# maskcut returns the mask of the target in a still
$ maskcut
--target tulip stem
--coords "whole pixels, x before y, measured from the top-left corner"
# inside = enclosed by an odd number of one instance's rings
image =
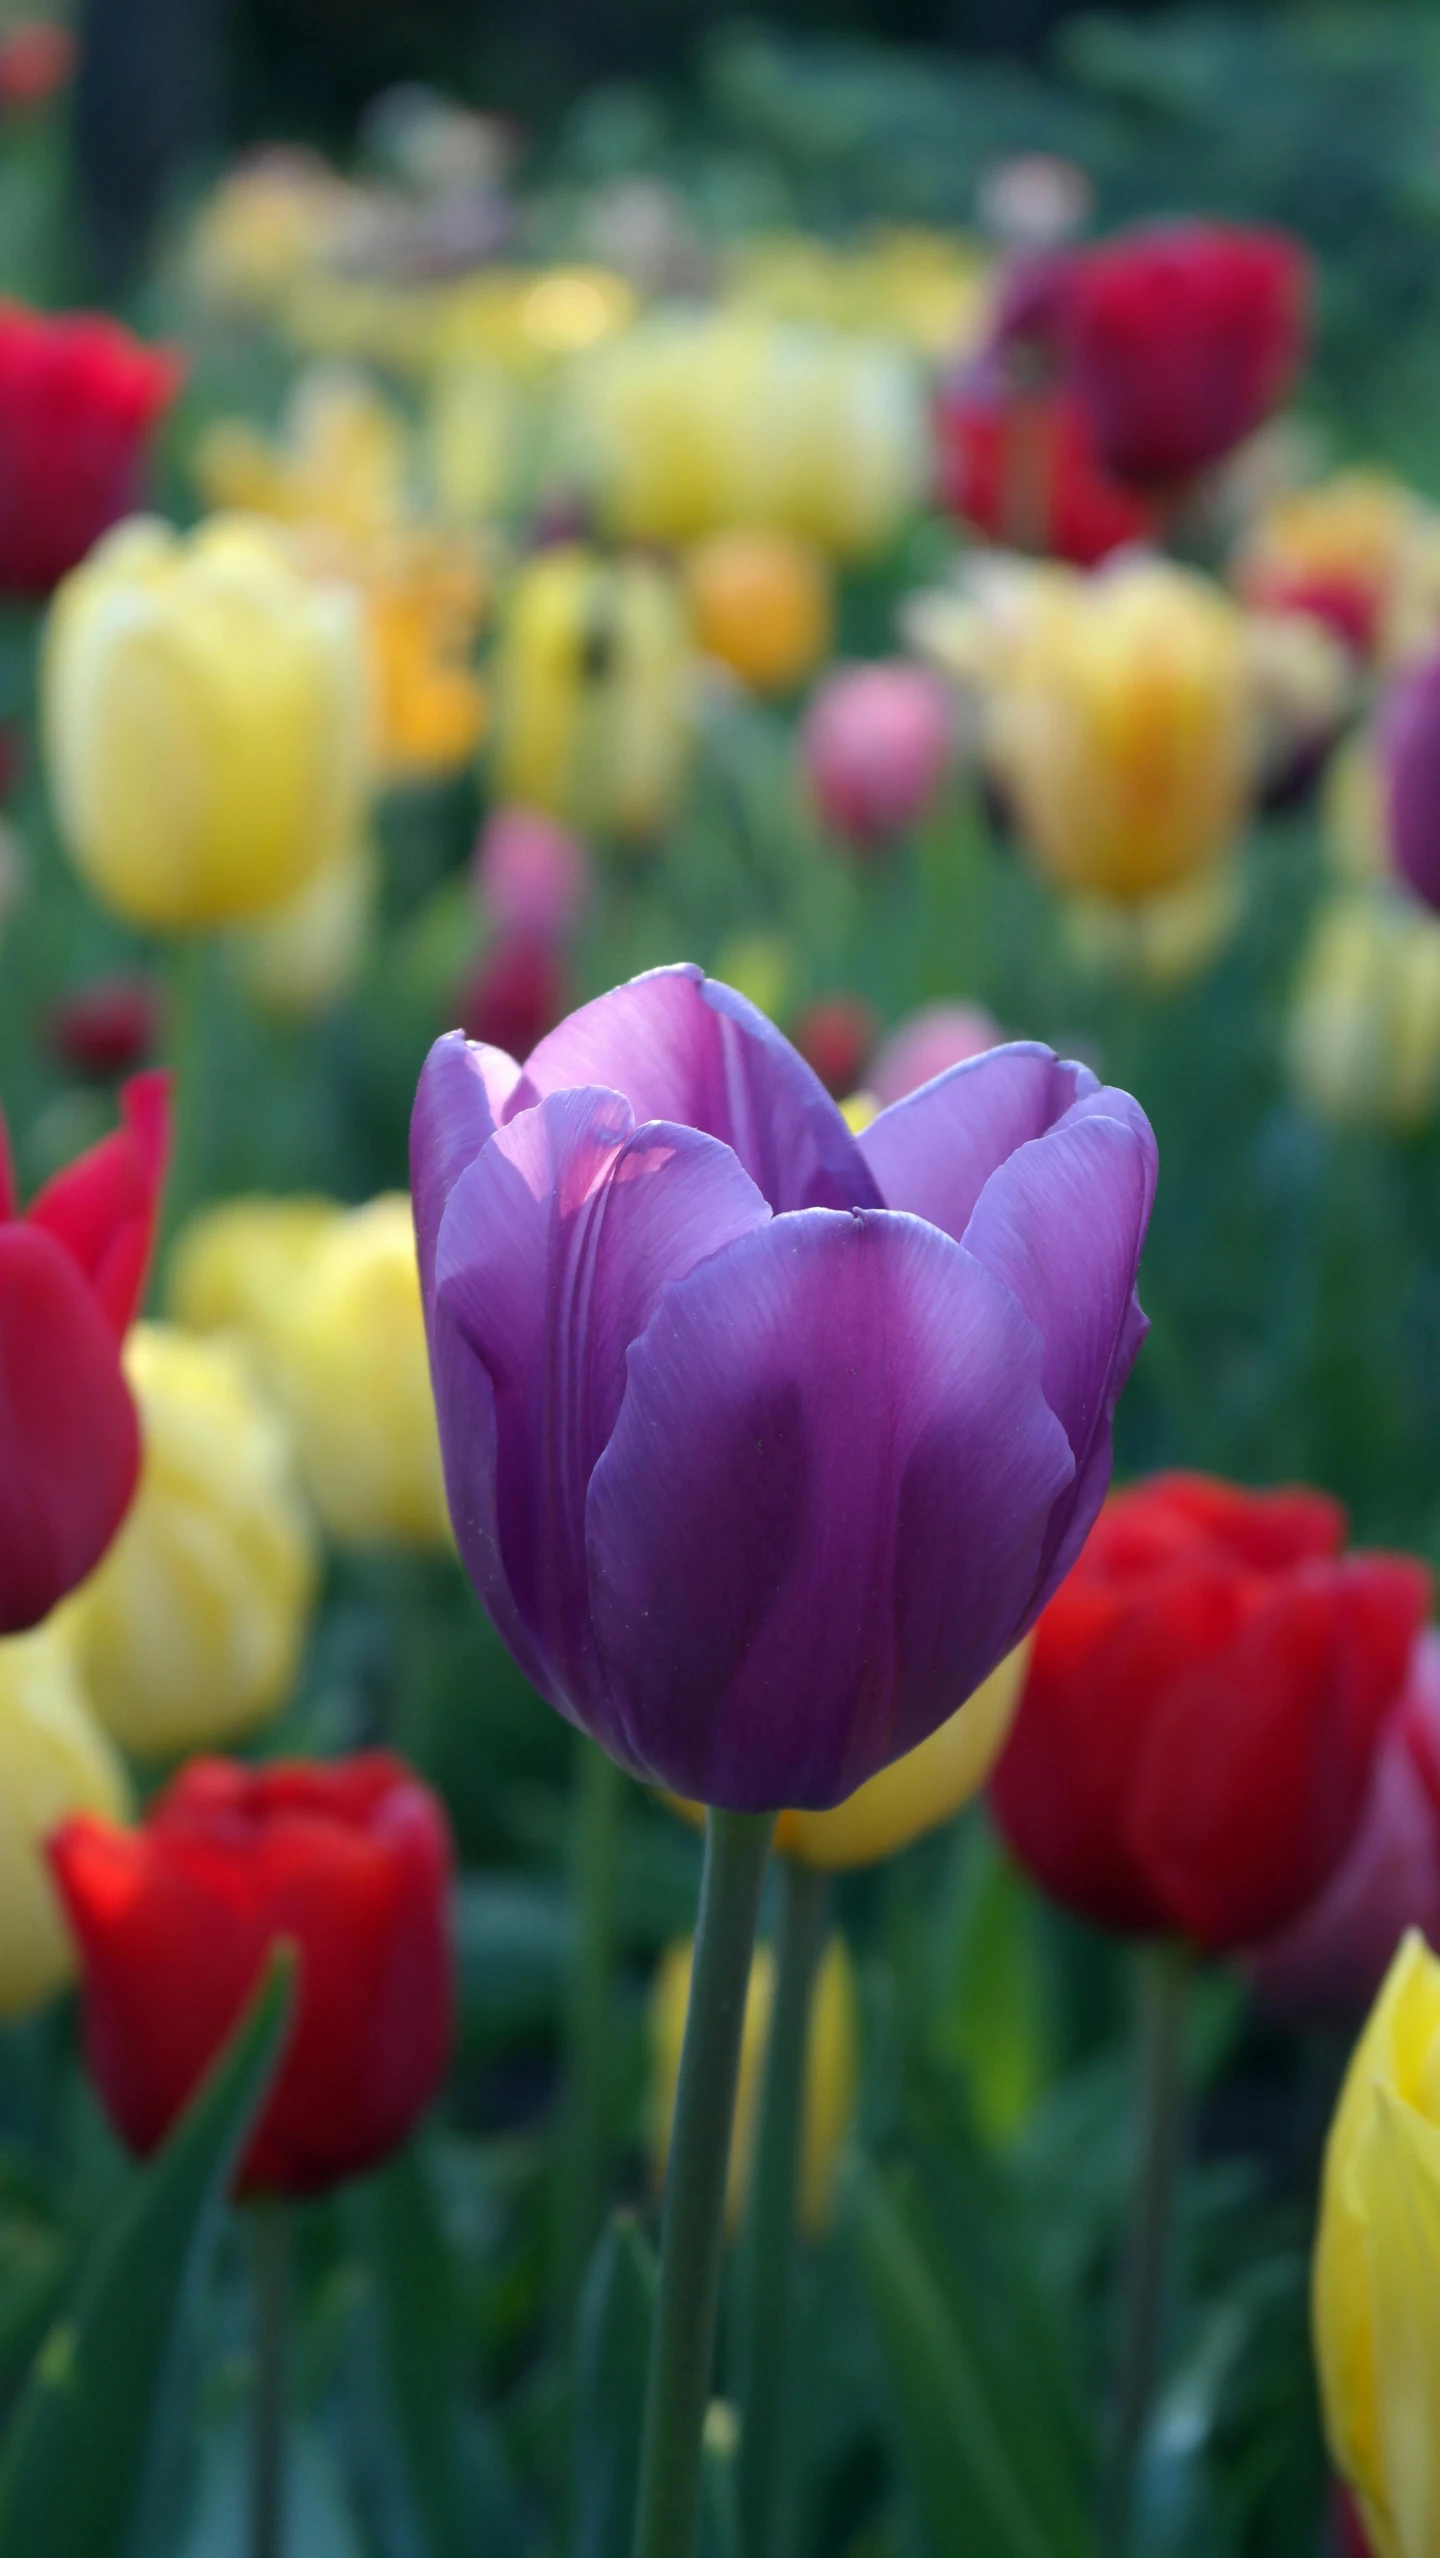
[[[741,2268],[740,2359],[742,2423],[739,2452],[739,2497],[745,2558],[770,2558],[780,2541],[784,2503],[785,2398],[791,2276],[799,2190],[807,2055],[812,1999],[828,1922],[831,1881],[827,1872],[788,1856],[780,1858],[780,1908],[775,1991],[770,2022],[755,2162]]]
[[[634,2558],[693,2558],[700,2505],[703,2428],[710,2394],[724,2241],[727,2169],[747,1993],[761,1893],[774,1825],[772,1816],[711,1810],[707,1818],[706,1848],[688,2009],[665,2184],[659,2276],[642,2439]]]
[[[208,1195],[212,1106],[211,1068],[214,1051],[214,1014],[219,992],[221,954],[214,934],[197,934],[181,938],[174,952],[170,977],[167,1049],[173,1077],[170,1163],[161,1207],[159,1240],[154,1263],[154,1277],[163,1277],[165,1258],[179,1230]]]
[[[285,2460],[289,2410],[289,2337],[291,2276],[290,2215],[286,2203],[272,2198],[252,2205],[250,2212],[255,2315],[255,2357],[253,2394],[250,2540],[251,2558],[282,2558],[284,2538]]]
[[[1145,1949],[1141,1959],[1137,2029],[1139,2144],[1129,2228],[1108,2548],[1123,2554],[1130,2537],[1137,2468],[1158,2379],[1169,2290],[1176,2202],[1185,2131],[1185,2034],[1191,1972],[1188,1949],[1176,1940]]]
[[[557,2307],[567,2332],[603,2215],[610,2162],[616,1878],[619,1825],[625,1779],[615,1762],[583,1734],[577,1734],[572,1809],[571,1866],[572,1947],[566,2000],[564,2072],[557,2146],[554,2233]]]

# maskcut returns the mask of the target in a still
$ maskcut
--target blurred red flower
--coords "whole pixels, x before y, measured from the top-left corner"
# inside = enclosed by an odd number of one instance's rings
[[[460,992],[459,1024],[469,1038],[504,1050],[521,1061],[564,1016],[571,1003],[569,978],[561,953],[551,936],[528,933],[503,934],[486,950]]]
[[[1070,380],[1087,416],[1102,463],[1123,479],[1159,485],[1181,483],[1231,450],[1269,416],[1290,388],[1306,352],[1309,264],[1301,245],[1279,231],[1188,221],[1142,228],[1113,238],[1074,259],[1069,282],[1067,327]]]
[[[1089,567],[1126,544],[1154,537],[1152,512],[1142,496],[1113,477],[1098,458],[1086,412],[1072,392],[1062,388],[1016,389],[995,362],[982,358],[939,387],[934,414],[941,505],[989,540]]]
[[[873,1009],[860,997],[843,993],[817,1000],[804,1010],[790,1028],[791,1042],[834,1099],[844,1100],[861,1085],[877,1039],[878,1025]]]
[[[139,1461],[138,1422],[120,1362],[120,1344],[143,1294],[168,1149],[169,1078],[160,1071],[135,1078],[121,1092],[122,1127],[50,1180],[23,1216],[19,1213],[3,1124],[0,1120],[0,1636],[33,1626],[94,1568],[121,1523],[134,1491]]]
[[[78,52],[74,36],[67,28],[47,20],[35,19],[16,24],[0,34],[0,109],[24,109],[44,105],[69,84],[74,72]]]
[[[1341,1551],[1346,1523],[1339,1505],[1307,1489],[1254,1493],[1198,1475],[1167,1474],[1109,1501],[1072,1572],[1040,1618],[1025,1697],[991,1790],[997,1817],[1015,1853],[1045,1889],[1084,1916],[1120,1932],[1181,1934],[1209,1953],[1246,1946],[1274,1933],[1313,1898],[1350,1846],[1360,1819],[1377,1744],[1430,1601],[1430,1573],[1409,1557]]]
[[[112,976],[94,979],[55,998],[45,1022],[46,1042],[59,1061],[85,1075],[107,1078],[137,1067],[154,1049],[160,1032],[161,1006],[157,987],[143,976]]]
[[[115,321],[93,314],[46,316],[15,302],[0,302],[0,592],[15,595],[46,595],[112,524],[142,502],[147,439],[179,386],[184,368],[178,355],[147,345]]]
[[[145,2157],[159,2144],[232,2031],[274,1944],[287,1939],[298,1949],[298,2004],[285,2056],[239,2173],[239,2192],[313,2193],[370,2168],[400,2144],[436,2091],[446,2066],[451,2029],[452,1967],[446,1915],[451,1853],[443,1815],[433,1794],[395,1758],[375,1752],[328,1766],[281,1762],[252,1769],[218,1759],[193,1761],[155,1802],[142,1826],[132,1832],[87,1814],[68,1820],[49,1844],[49,1860],[81,1952],[86,2059],[109,2112],[130,2148]]]

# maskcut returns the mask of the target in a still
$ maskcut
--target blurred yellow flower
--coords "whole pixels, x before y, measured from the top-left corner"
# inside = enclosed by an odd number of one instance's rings
[[[1252,766],[1243,618],[1220,591],[1193,571],[1149,558],[1124,562],[1092,577],[1048,571],[1006,637],[1006,663],[988,709],[988,754],[1038,868],[1055,887],[1124,901],[1174,888],[1231,852],[1246,811]]]
[[[1440,2545],[1440,1964],[1413,1930],[1398,1952],[1350,2063],[1327,2145],[1314,2273],[1314,2322],[1326,2427],[1334,2461],[1356,2494],[1374,2558],[1433,2558]]]
[[[1373,733],[1363,728],[1344,741],[1327,765],[1321,803],[1327,864],[1336,879],[1356,888],[1394,880],[1378,757]]]
[[[400,1545],[446,1552],[451,1543],[425,1337],[409,1197],[395,1192],[334,1218],[284,1290],[259,1342],[261,1357],[269,1355],[276,1393],[292,1425],[302,1475],[327,1533],[345,1547]]]
[[[858,2068],[858,2013],[853,1971],[843,1937],[830,1938],[817,1973],[810,2019],[803,2102],[798,2213],[801,2228],[812,2239],[823,2233],[831,2217],[838,2163],[855,2111]],[[753,2159],[775,1987],[774,1959],[764,1944],[755,1953],[749,1981],[727,2183],[726,2224],[732,2236],[743,2221]],[[650,2113],[652,2170],[657,2187],[663,2183],[674,2111],[693,1960],[693,1941],[672,1945],[663,1958],[652,1989],[650,2012]]]
[[[95,1713],[122,1746],[143,1754],[167,1755],[225,1744],[271,1719],[288,1702],[298,1670],[315,1586],[315,1556],[310,1528],[295,1485],[287,1432],[232,1347],[147,1323],[131,1330],[124,1365],[141,1413],[144,1451],[140,1489],[119,1535],[96,1572],[62,1611]]]
[[[257,923],[237,929],[233,946],[238,977],[260,1009],[282,1019],[305,1019],[336,1009],[356,991],[371,949],[379,884],[378,864],[372,847],[364,840],[347,847],[307,882],[294,898]]]
[[[0,1640],[0,2019],[21,2015],[56,1994],[73,1975],[74,1961],[69,1938],[41,1853],[45,1839],[70,1815],[86,1811],[123,1821],[129,1809],[125,1777],[112,1747],[93,1719],[66,1632],[54,1618],[35,1632]]]
[[[475,357],[450,362],[438,370],[432,387],[426,429],[428,479],[439,514],[447,523],[481,526],[504,508],[519,475],[526,439],[527,407],[513,376],[495,360]]]
[[[1262,607],[1301,607],[1328,621],[1356,647],[1368,650],[1382,630],[1407,559],[1426,522],[1428,511],[1416,494],[1385,472],[1362,468],[1345,471],[1316,485],[1283,491],[1263,506],[1247,527],[1231,566],[1232,583],[1247,602]]]
[[[778,525],[843,558],[872,555],[892,540],[922,493],[925,464],[923,414],[916,372],[896,347],[819,326],[770,319],[756,312],[653,315],[576,371],[571,389],[577,461],[597,492],[608,528],[624,539],[685,543],[730,526]]]
[[[238,1338],[269,1385],[274,1355],[266,1350],[290,1300],[307,1273],[319,1245],[346,1213],[336,1201],[309,1195],[285,1197],[240,1196],[204,1212],[182,1228],[172,1248],[165,1271],[167,1311],[175,1324],[197,1333],[224,1333]]]
[[[1068,945],[1082,968],[1096,975],[1109,976],[1158,991],[1187,982],[1211,964],[1233,940],[1242,918],[1244,902],[1240,865],[1228,859],[1172,890],[1147,899],[1122,903],[1113,899],[1077,896],[1066,899],[1063,920]]]
[[[158,522],[136,519],[116,529],[58,589],[47,626],[42,673],[42,726],[62,835],[88,886],[127,920],[169,932],[202,929],[254,917],[284,905],[357,834],[367,772],[369,711],[362,622],[356,599],[340,584],[302,576],[276,533],[259,522],[219,516],[183,539]]]
[[[685,564],[685,580],[697,645],[703,653],[728,667],[746,686],[765,695],[790,693],[810,674],[831,646],[833,616],[829,575],[823,556],[810,544],[782,530],[736,528],[712,535],[690,552]]]
[[[454,771],[470,761],[490,721],[487,690],[468,659],[489,606],[489,584],[474,548],[461,536],[420,527],[390,533],[372,547],[361,568],[376,701],[379,759],[388,778],[405,779]]]
[[[1440,1106],[1440,919],[1400,891],[1341,891],[1320,908],[1304,955],[1286,1029],[1285,1058],[1292,1087],[1305,1108],[1335,1126],[1410,1131],[1428,1122]]]
[[[199,209],[186,244],[187,280],[198,301],[223,313],[274,315],[297,283],[343,251],[366,223],[364,197],[316,155],[293,149],[272,149],[240,162],[215,188]]]
[[[676,580],[662,565],[642,558],[609,560],[577,545],[541,551],[520,567],[504,602],[496,671],[496,765],[500,797],[544,810],[596,835],[643,839],[662,830],[677,803],[690,748],[692,663],[689,629]]]
[[[744,995],[773,1021],[778,1021],[786,1010],[794,973],[793,952],[782,937],[760,931],[735,935],[717,952],[712,974]]]
[[[960,355],[977,339],[987,313],[991,262],[972,243],[934,231],[903,227],[880,231],[858,248],[841,250],[803,232],[762,234],[742,244],[730,261],[731,301],[782,319],[818,321],[879,336],[892,336],[930,358]]]
[[[406,510],[407,448],[405,425],[397,411],[361,376],[342,367],[317,364],[304,369],[293,387],[278,434],[270,438],[244,420],[224,418],[212,422],[198,438],[192,467],[206,505],[293,523],[329,525],[352,537],[366,537],[401,519]]]

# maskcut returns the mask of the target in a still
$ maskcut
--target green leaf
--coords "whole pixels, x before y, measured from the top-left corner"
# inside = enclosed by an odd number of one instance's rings
[[[980,2339],[997,2306],[989,2287],[978,2290],[969,2318],[958,2315],[955,2288],[940,2279],[938,2236],[877,2169],[862,2162],[853,2187],[854,2225],[862,2271],[888,2374],[900,2460],[919,2516],[927,2558],[1093,2558],[1093,2537],[1080,2501],[1064,2519],[1039,2507],[1029,2469],[1009,2438],[1026,2411],[1011,2406],[1002,2421]]]
[[[135,2176],[123,2208],[97,2250],[70,2313],[50,2328],[16,2412],[0,2464],[0,2558],[117,2558],[129,2547],[147,2473],[155,2413],[188,2300],[216,2231],[231,2179],[280,2057],[293,1999],[294,1956],[287,1947],[273,1953],[260,1989],[229,2043],[153,2162]]]
[[[655,2253],[633,2214],[616,2212],[599,2242],[591,2260],[577,2314],[575,2369],[575,2558],[629,2558],[633,2535],[640,2443],[656,2285]]]
[[[449,2248],[423,2158],[411,2147],[375,2179],[365,2198],[376,2275],[383,2355],[401,2462],[418,2532],[428,2558],[496,2558],[518,2538],[513,2496],[497,2442],[464,2404],[460,2311]]]

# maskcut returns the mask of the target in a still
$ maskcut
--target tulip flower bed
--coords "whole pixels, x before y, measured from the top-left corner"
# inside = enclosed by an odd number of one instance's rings
[[[502,121],[418,89],[379,100],[346,166],[288,148],[237,160],[171,226],[128,316],[52,310],[41,257],[0,322],[0,2558],[1315,2558],[1440,2552],[1440,720],[1440,503],[1361,431],[1342,242],[1285,192],[1176,215],[1144,127],[998,123],[963,218],[917,222],[924,154],[881,222],[869,141],[885,107],[815,56],[812,166],[849,131],[854,203],[781,223],[782,102],[765,194],[694,169],[518,157]],[[56,100],[4,90],[0,130],[48,237]],[[758,120],[780,53],[726,57]]]

